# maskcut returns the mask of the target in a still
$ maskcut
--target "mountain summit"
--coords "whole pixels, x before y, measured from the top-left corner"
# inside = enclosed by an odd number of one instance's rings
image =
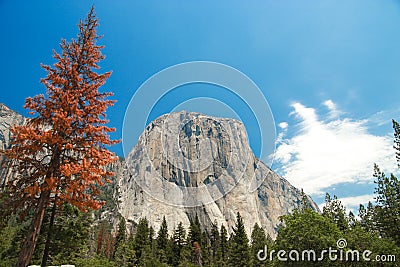
[[[197,113],[182,111],[161,116],[150,123],[139,138],[138,142],[126,158],[125,165],[116,171],[119,183],[119,211],[125,219],[136,222],[142,217],[146,217],[157,231],[160,226],[164,215],[171,230],[181,221],[186,228],[197,215],[203,227],[208,230],[213,223],[223,224],[230,230],[235,224],[237,211],[242,215],[248,235],[255,223],[261,225],[272,238],[276,236],[280,216],[289,213],[302,205],[302,193],[283,178],[279,176],[261,161],[255,157],[249,145],[245,128],[241,122],[233,119],[217,118]],[[308,205],[318,211],[317,205],[307,196]]]

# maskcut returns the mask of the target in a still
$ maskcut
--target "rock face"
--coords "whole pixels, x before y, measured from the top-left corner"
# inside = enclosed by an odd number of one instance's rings
[[[106,191],[113,195],[118,194],[118,212],[129,221],[136,222],[142,217],[146,217],[157,232],[165,215],[170,232],[181,222],[188,229],[191,220],[197,215],[204,229],[208,229],[216,221],[219,227],[223,223],[230,232],[235,224],[237,211],[242,215],[248,235],[255,223],[261,225],[271,237],[275,237],[280,215],[286,214],[301,206],[302,196],[301,192],[284,179],[273,172],[262,162],[255,157],[249,146],[245,129],[241,122],[231,119],[215,118],[197,113],[181,112],[164,115],[149,124],[126,159],[117,162],[110,167],[115,174],[114,180],[119,186],[118,192],[115,185],[108,186]],[[21,125],[27,121],[24,117],[0,103],[0,149],[7,149],[11,145],[10,126]],[[104,207],[99,219],[106,219],[118,223],[116,208],[112,207]],[[4,186],[6,181],[13,176],[9,169],[0,167],[0,189]],[[308,196],[308,205],[318,211],[317,206]],[[0,164],[4,161],[0,154]]]
[[[5,106],[4,104],[0,103],[0,150],[8,149],[11,145],[11,134],[10,130],[11,126],[17,125],[21,125],[25,122],[25,118],[21,115]],[[0,188],[4,187],[5,182],[10,176],[9,170],[5,168],[0,168]],[[0,154],[0,166],[2,166],[4,162],[4,157]]]
[[[219,225],[224,224],[229,232],[235,224],[237,211],[242,215],[248,235],[255,223],[261,225],[271,237],[275,237],[280,216],[288,213],[301,206],[302,196],[301,191],[273,172],[262,162],[255,157],[249,146],[244,125],[237,120],[216,118],[196,113],[181,112],[164,115],[149,124],[126,159],[126,166],[118,171],[120,199],[119,212],[128,220],[137,222],[141,217],[146,217],[157,231],[165,215],[170,230],[174,229],[180,221],[188,228],[190,222],[197,214],[203,227],[207,230],[215,221]],[[317,205],[308,197],[308,206],[318,211]],[[254,184],[261,184],[258,188]]]
[[[5,106],[4,104],[0,103],[0,149],[6,149],[10,147],[11,143],[11,135],[10,130],[11,126],[17,125],[21,125],[25,122],[25,118],[21,115]]]

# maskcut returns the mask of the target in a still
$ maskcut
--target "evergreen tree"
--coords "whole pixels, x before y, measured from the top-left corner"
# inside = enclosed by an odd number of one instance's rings
[[[47,90],[47,97],[41,94],[31,98],[27,98],[25,106],[35,118],[29,119],[26,125],[12,127],[11,131],[13,140],[11,148],[1,153],[8,158],[18,177],[7,185],[7,194],[11,197],[9,205],[13,209],[19,208],[32,209],[34,213],[31,225],[19,255],[17,266],[25,267],[29,264],[36,246],[46,208],[55,203],[58,207],[67,202],[77,207],[83,211],[90,209],[98,209],[103,203],[98,201],[95,197],[99,192],[98,188],[113,174],[104,170],[105,166],[116,160],[114,153],[110,152],[106,146],[117,143],[110,140],[108,133],[115,130],[106,126],[105,111],[115,102],[106,99],[112,93],[100,93],[99,89],[106,81],[111,73],[97,74],[98,64],[104,57],[100,51],[102,47],[95,43],[100,38],[96,32],[98,22],[92,7],[85,21],[79,23],[79,33],[76,40],[67,43],[64,39],[61,43],[62,54],[54,53],[54,58],[58,61],[52,66],[42,66],[48,73],[47,77],[41,80]]]
[[[174,229],[174,232],[172,236],[171,235],[168,241],[166,250],[166,254],[168,266],[177,266],[181,257],[180,252],[181,251],[178,251],[176,243],[173,241],[175,241],[176,229]],[[178,253],[179,252],[179,255],[177,255]]]
[[[360,204],[359,211],[360,222],[359,222],[361,227],[366,231],[369,232],[375,231],[376,229],[375,216],[374,207],[371,201],[369,201],[366,209],[364,206],[365,205]]]
[[[147,245],[149,246],[145,246],[142,252],[140,260],[138,266],[144,266],[142,267],[152,266],[157,267],[155,266],[160,266],[161,264],[155,257],[152,250],[151,246]]]
[[[151,225],[149,228],[149,239],[151,255],[154,259],[155,258],[156,242],[155,235],[155,231],[153,227]]]
[[[394,147],[396,152],[396,157],[398,164],[399,168],[400,166],[400,126],[398,122],[394,120],[392,120],[393,127],[394,131]]]
[[[264,266],[265,263],[264,263],[258,259],[257,255],[260,250],[264,250],[266,246],[271,248],[272,242],[271,240],[267,239],[264,229],[260,227],[257,223],[255,223],[251,235],[251,248],[252,266],[258,267],[260,266]]]
[[[125,244],[126,242],[126,225],[125,218],[121,216],[119,222],[116,237],[115,248],[113,258],[115,257],[115,254],[119,247]]]
[[[121,242],[117,248],[114,257],[114,259],[116,266],[121,267],[134,266],[134,263],[137,261],[135,257],[136,257],[135,251],[133,249],[133,245],[131,245],[125,241],[126,242]]]
[[[182,222],[179,222],[178,226],[177,226],[171,239],[170,245],[168,251],[168,263],[173,266],[178,266],[181,261],[185,260],[185,256],[190,257],[190,255],[183,255],[183,251],[186,245],[185,238],[186,240],[186,232],[183,226]]]
[[[150,243],[151,241],[150,250],[151,251],[149,259],[147,261],[146,266],[167,266],[167,249],[165,249],[164,258],[164,262],[161,262],[159,259],[159,254],[157,248],[157,238],[156,233],[153,227],[150,227]],[[168,238],[167,241],[166,248],[168,245]]]
[[[217,263],[220,259],[221,257],[220,245],[221,241],[220,240],[220,236],[218,228],[217,221],[215,220],[212,226],[210,238],[210,261],[215,264],[212,265],[217,266],[218,266]]]
[[[396,242],[400,247],[400,183],[398,179],[392,174],[388,177],[381,171],[375,163],[374,170],[374,176],[376,180],[375,182],[377,186],[375,190],[376,197],[375,216],[377,227],[381,235],[385,237],[389,237],[396,241]]]
[[[202,243],[200,244],[201,250],[202,264],[205,266],[210,266],[212,265],[211,252],[211,245],[209,236],[207,232],[204,231],[203,230],[201,239]]]
[[[192,257],[191,262],[195,264],[198,264],[200,258],[202,258],[202,243],[203,245],[202,238],[202,234],[201,227],[198,216],[196,213],[195,219],[190,222],[190,224],[188,236],[188,244],[191,250],[191,255],[192,253],[191,259]]]
[[[190,222],[189,233],[188,235],[190,243],[193,247],[193,243],[197,241],[200,245],[202,242],[202,234],[201,227],[198,216],[196,213],[195,219]]]
[[[159,261],[162,263],[167,263],[168,261],[167,256],[168,236],[168,228],[165,216],[164,215],[162,223],[158,232],[156,242],[156,249],[158,256],[157,256]]]
[[[354,214],[351,210],[348,215],[348,224],[349,228],[354,228],[358,223],[357,219],[356,219]]]
[[[226,229],[224,225],[222,223],[220,230],[220,252],[220,258],[218,262],[218,266],[224,266],[227,262],[229,250],[228,252],[228,234]]]
[[[126,262],[126,266],[132,267],[130,266],[136,266],[139,260],[136,256],[137,254],[134,248],[135,248],[135,237],[131,232],[131,234],[128,239],[127,245],[124,251],[127,254],[124,254],[124,256],[121,255],[124,262]],[[121,251],[122,253],[122,250]]]
[[[301,190],[301,205],[300,209],[302,210],[306,209],[310,207],[309,201],[307,196],[303,190],[302,188]]]
[[[323,208],[323,216],[327,217],[328,218],[334,223],[338,226],[341,231],[344,231],[348,229],[348,222],[346,214],[346,211],[340,200],[338,199],[336,195],[335,194],[332,200],[331,196],[327,193],[326,194],[325,201],[325,205]]]
[[[150,239],[149,240],[150,233],[149,226],[147,218],[141,218],[139,221],[136,234],[134,238],[133,247],[134,250],[136,255],[135,255],[137,260],[137,264],[140,262],[142,255],[145,250],[145,249],[150,250],[150,244],[151,246]]]
[[[233,233],[231,239],[230,249],[229,253],[228,266],[240,267],[250,266],[250,259],[251,259],[249,251],[249,241],[246,233],[244,224],[241,216],[239,212],[237,214],[236,226],[233,229]]]
[[[19,251],[20,235],[21,231],[24,227],[25,222],[18,221],[18,215],[14,215],[8,218],[7,222],[4,223],[0,229],[0,266],[15,266],[17,259],[17,251]]]

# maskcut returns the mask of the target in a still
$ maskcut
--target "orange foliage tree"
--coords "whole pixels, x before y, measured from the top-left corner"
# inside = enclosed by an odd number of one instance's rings
[[[109,77],[111,72],[100,74],[96,72],[99,68],[98,64],[104,57],[101,52],[102,46],[97,45],[96,41],[100,38],[96,32],[98,21],[92,8],[86,19],[78,24],[79,30],[77,37],[70,42],[62,40],[60,44],[62,50],[61,54],[53,51],[56,62],[53,66],[41,65],[47,72],[47,77],[40,81],[46,86],[46,95],[38,95],[32,98],[27,98],[25,106],[34,117],[22,126],[16,126],[12,128],[13,140],[11,149],[2,152],[14,165],[18,177],[9,182],[6,191],[10,205],[15,209],[20,208],[27,210],[32,209],[34,215],[25,241],[20,252],[17,266],[26,267],[31,260],[39,235],[46,207],[53,204],[59,207],[64,203],[68,202],[83,211],[100,208],[103,203],[96,198],[100,186],[107,182],[112,173],[106,170],[106,166],[117,159],[115,155],[106,148],[118,142],[110,139],[109,133],[116,130],[106,126],[106,109],[116,101],[107,99],[113,94],[98,91]]]

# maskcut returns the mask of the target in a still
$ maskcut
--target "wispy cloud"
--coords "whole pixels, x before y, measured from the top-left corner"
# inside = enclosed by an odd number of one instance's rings
[[[344,116],[333,101],[327,100],[323,104],[330,111],[320,117],[315,108],[307,107],[298,102],[291,104],[293,110],[292,114],[297,122],[293,126],[286,124],[279,125],[282,130],[278,137],[278,142],[275,157],[279,167],[279,172],[297,187],[302,188],[309,194],[319,194],[324,193],[324,189],[340,183],[359,183],[373,180],[372,175],[373,164],[378,163],[383,170],[390,171],[396,170],[396,164],[394,159],[393,142],[391,135],[380,136],[371,134],[368,129],[368,119],[357,120]],[[286,132],[292,127],[297,130],[291,137],[287,137]]]
[[[323,102],[323,105],[328,108],[329,112],[328,118],[333,119],[339,117],[341,115],[343,115],[343,112],[342,112],[338,109],[336,104],[331,100],[327,100]]]
[[[389,110],[386,110],[380,111],[374,114],[368,118],[368,124],[369,124],[373,127],[379,127],[384,125],[391,124],[391,119],[397,119],[397,118],[400,113],[400,109],[393,109]]]

